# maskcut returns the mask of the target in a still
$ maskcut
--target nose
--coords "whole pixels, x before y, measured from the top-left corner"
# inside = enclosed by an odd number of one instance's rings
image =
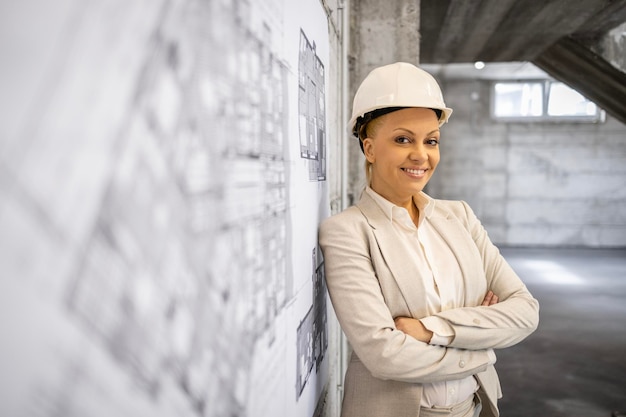
[[[411,150],[409,154],[409,159],[412,161],[420,162],[425,160],[428,158],[426,150],[422,143],[416,143],[415,145],[411,147]]]

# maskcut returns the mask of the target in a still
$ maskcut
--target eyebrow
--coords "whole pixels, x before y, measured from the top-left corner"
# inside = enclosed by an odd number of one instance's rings
[[[408,129],[401,127],[394,129],[393,132],[400,130],[404,131],[411,134],[411,135],[415,136],[415,133],[412,131]],[[438,128],[427,133],[425,136],[427,136],[431,135],[435,133],[439,133],[440,131]]]

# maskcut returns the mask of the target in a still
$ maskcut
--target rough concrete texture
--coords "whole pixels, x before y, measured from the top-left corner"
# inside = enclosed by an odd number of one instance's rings
[[[355,64],[353,71],[353,85],[357,85],[370,70],[379,65],[399,61],[403,61],[415,63],[419,63],[419,1],[413,0],[405,0],[388,3],[374,0],[351,1],[352,20],[351,29],[353,34],[350,55]]]

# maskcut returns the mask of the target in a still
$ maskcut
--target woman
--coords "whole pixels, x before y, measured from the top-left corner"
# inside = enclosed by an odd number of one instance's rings
[[[479,221],[465,202],[433,199],[423,192],[439,161],[440,128],[453,111],[444,104],[439,86],[431,75],[411,64],[397,63],[375,69],[364,79],[355,96],[350,127],[358,139],[365,157],[368,184],[357,204],[323,222],[320,228],[320,245],[324,254],[326,278],[331,299],[339,321],[353,349],[345,378],[342,417],[363,417],[498,416],[497,400],[501,395],[499,381],[493,365],[496,360],[493,349],[514,345],[532,333],[538,325],[538,304],[489,239]]]

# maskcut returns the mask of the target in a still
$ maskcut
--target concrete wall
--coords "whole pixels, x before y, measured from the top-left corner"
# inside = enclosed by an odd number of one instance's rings
[[[603,123],[594,124],[576,123],[511,123],[495,122],[489,117],[490,85],[489,81],[455,80],[442,80],[442,86],[447,104],[454,109],[450,122],[442,128],[441,154],[443,158],[427,191],[437,198],[462,199],[468,201],[485,226],[494,242],[504,245],[529,246],[557,246],[622,247],[626,244],[626,126],[610,117]]]
[[[308,308],[320,298],[300,300],[293,295],[311,285],[311,274],[302,277],[302,286],[289,273],[289,253],[300,241],[287,246],[288,175],[307,161],[285,161],[285,151],[298,115],[287,111],[289,99],[298,93],[297,65],[287,68],[285,51],[299,35],[284,28],[292,22],[281,14],[293,1],[97,0],[88,2],[28,0],[1,3],[0,19],[0,191],[0,415],[15,417],[127,416],[132,417],[337,415],[341,334],[327,302],[328,327],[316,331],[328,333],[325,363],[329,372],[314,379],[321,364],[312,362],[307,390],[297,401],[295,335],[286,325],[302,319],[293,313],[299,303]],[[328,187],[333,207],[341,206],[341,142],[337,140],[345,116],[339,107],[344,89],[343,17],[338,0],[314,0],[309,23],[321,14],[328,40],[316,47],[329,52],[326,73]],[[316,230],[318,210],[329,204],[323,199],[312,203],[309,229]],[[303,345],[306,357],[319,348],[305,337]],[[306,252],[307,268],[315,261]]]

